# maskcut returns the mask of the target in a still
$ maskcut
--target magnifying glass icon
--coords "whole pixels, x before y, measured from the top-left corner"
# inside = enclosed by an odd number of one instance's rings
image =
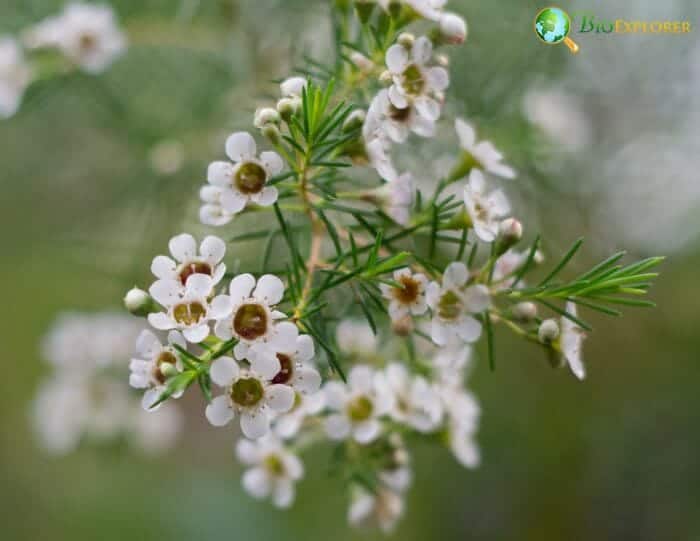
[[[554,7],[548,7],[539,11],[534,20],[534,27],[536,35],[546,44],[552,45],[558,44],[563,42],[574,55],[580,50],[578,44],[568,37],[571,27],[571,20],[568,14],[560,8]]]

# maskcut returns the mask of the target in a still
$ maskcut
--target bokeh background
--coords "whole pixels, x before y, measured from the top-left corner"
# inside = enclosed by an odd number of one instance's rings
[[[532,33],[532,20],[541,3],[528,0],[454,1],[449,6],[469,20],[468,44],[452,51],[451,110],[475,120],[482,135],[493,139],[522,174],[509,188],[530,237],[542,231],[548,254],[559,254],[582,233],[589,241],[575,262],[575,271],[617,249],[628,248],[634,256],[669,255],[651,295],[659,307],[612,320],[592,315],[595,331],[585,346],[590,375],[585,385],[547,367],[539,352],[498,331],[496,373],[480,361],[471,379],[484,411],[479,437],[484,461],[477,471],[462,470],[446,451],[426,447],[415,450],[416,482],[408,499],[408,512],[393,537],[408,540],[700,539],[700,289],[698,285],[700,210],[700,34],[616,36],[576,35],[582,50],[575,58],[563,47],[544,47]],[[323,57],[329,43],[325,2],[300,0],[114,0],[114,6],[130,38],[130,51],[100,78],[71,74],[40,82],[30,89],[20,114],[0,124],[0,255],[2,375],[0,408],[0,536],[3,540],[246,539],[374,539],[379,533],[349,531],[340,480],[328,475],[328,452],[322,449],[306,456],[308,475],[291,512],[279,512],[244,495],[230,432],[207,427],[198,394],[188,399],[185,437],[167,456],[151,458],[123,449],[85,449],[63,458],[50,457],[39,447],[28,422],[31,400],[47,369],[40,359],[40,339],[59,311],[119,309],[123,293],[136,283],[147,286],[149,261],[176,232],[204,232],[196,223],[198,189],[208,162],[221,156],[225,135],[235,129],[248,128],[254,108],[277,91],[271,81],[286,76],[304,51]],[[700,6],[695,0],[621,0],[614,3],[586,0],[560,3],[569,13],[592,12],[602,19],[688,20],[696,27]],[[3,0],[0,4],[0,32],[14,33],[59,9],[64,2],[49,0]],[[416,150],[416,168],[430,181],[450,143],[450,125],[443,125],[444,138]],[[230,248],[243,263],[256,260],[249,244]]]

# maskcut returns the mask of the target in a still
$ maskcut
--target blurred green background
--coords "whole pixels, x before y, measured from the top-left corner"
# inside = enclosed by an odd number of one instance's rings
[[[509,186],[530,237],[541,230],[553,258],[582,233],[590,239],[574,270],[619,248],[629,248],[635,256],[669,254],[651,298],[660,305],[653,311],[630,311],[620,320],[591,317],[596,330],[585,345],[590,377],[584,384],[548,368],[539,351],[497,332],[497,372],[479,362],[471,381],[484,410],[479,436],[484,463],[476,472],[461,469],[444,450],[424,447],[415,452],[416,482],[409,495],[407,513],[393,537],[406,540],[471,539],[571,540],[575,539],[700,540],[700,350],[697,234],[700,230],[700,44],[697,31],[681,36],[576,36],[582,50],[575,58],[563,47],[544,47],[532,33],[532,20],[541,4],[527,0],[499,0],[492,2],[453,1],[449,7],[467,18],[471,30],[466,46],[452,50],[451,110],[475,120],[481,134],[492,138],[522,176]],[[345,527],[346,504],[339,479],[328,476],[326,449],[304,457],[308,472],[293,510],[281,513],[244,495],[230,431],[213,429],[203,422],[203,403],[196,393],[187,400],[186,432],[179,446],[163,457],[147,458],[124,451],[85,449],[62,459],[46,456],[36,444],[29,421],[30,401],[47,368],[39,359],[39,341],[59,310],[119,308],[123,293],[135,283],[147,286],[149,261],[176,232],[204,232],[197,224],[197,192],[209,161],[221,158],[225,136],[234,129],[248,129],[254,109],[277,91],[271,81],[288,75],[303,50],[322,56],[328,39],[325,2],[294,1],[115,0],[114,6],[130,38],[130,51],[99,79],[74,73],[38,83],[29,90],[20,114],[0,124],[0,213],[3,373],[0,403],[0,537],[4,540],[296,539],[313,540],[380,538],[377,532],[356,532]],[[574,151],[551,138],[523,115],[523,98],[534,89],[565,91],[579,108],[578,118],[551,107],[567,131],[587,130],[588,139]],[[693,1],[619,1],[613,6],[591,0],[560,5],[572,13],[592,11],[604,18],[699,21],[700,4]],[[14,33],[61,8],[63,2],[47,0],[3,0],[0,4],[0,33]],[[165,142],[184,149],[183,165],[171,174],[154,167],[154,150]],[[450,126],[443,123],[444,137],[418,158],[437,158],[450,138]],[[242,262],[255,261],[248,244],[229,248]]]

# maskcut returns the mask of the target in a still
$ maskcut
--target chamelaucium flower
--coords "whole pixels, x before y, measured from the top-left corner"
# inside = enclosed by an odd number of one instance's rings
[[[245,467],[242,487],[256,499],[270,499],[276,507],[289,508],[304,472],[300,459],[309,447],[332,446],[339,477],[349,480],[349,522],[391,530],[402,514],[413,474],[407,444],[417,439],[449,449],[458,465],[478,467],[481,453],[476,439],[481,406],[466,384],[470,369],[481,360],[472,344],[482,339],[489,367],[495,370],[498,339],[505,331],[546,351],[553,366],[566,366],[583,380],[582,343],[591,326],[577,312],[577,304],[605,314],[618,314],[617,305],[650,306],[641,296],[647,292],[661,257],[623,265],[621,252],[586,270],[571,270],[580,240],[548,266],[541,255],[546,239],[535,236],[513,215],[499,177],[509,179],[517,175],[491,141],[478,141],[473,127],[462,119],[438,119],[454,108],[447,105],[449,48],[466,41],[467,21],[447,9],[445,0],[359,0],[333,3],[336,34],[335,62],[313,59],[279,84],[278,102],[262,104],[248,120],[272,149],[259,154],[257,141],[245,130],[230,135],[224,147],[230,161],[214,161],[208,168],[206,185],[200,189],[200,221],[223,232],[218,236],[194,237],[185,232],[170,239],[168,255],[156,256],[150,267],[156,283],[136,285],[123,300],[130,313],[147,319],[152,329],[131,329],[123,320],[104,317],[92,323],[67,317],[45,343],[45,355],[59,375],[41,391],[36,408],[37,428],[50,448],[73,449],[84,436],[116,437],[128,430],[153,449],[165,444],[180,425],[164,416],[160,433],[156,415],[183,404],[173,399],[201,390],[205,418],[213,425],[239,424],[244,436],[236,450]],[[428,162],[421,169],[434,172],[432,180],[416,172],[416,162],[433,153],[419,147],[454,123],[460,145],[453,145],[456,166],[446,176]],[[144,410],[128,398],[127,389],[95,380],[121,365],[121,379],[142,390]],[[109,402],[96,403],[90,391],[95,382]],[[45,23],[44,39],[61,25]]]

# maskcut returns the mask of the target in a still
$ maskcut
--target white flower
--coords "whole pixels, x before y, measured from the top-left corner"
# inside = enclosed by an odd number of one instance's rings
[[[428,20],[435,21],[439,20],[443,9],[447,2],[447,0],[404,0],[402,1],[420,16]]]
[[[583,342],[586,336],[582,328],[568,318],[562,317],[560,326],[561,332],[559,339],[559,345],[562,357],[573,373],[578,379],[583,380],[586,374],[585,367],[582,356],[582,352]],[[577,316],[577,309],[574,303],[568,302],[566,306],[566,311],[575,317]]]
[[[376,137],[365,144],[365,148],[368,160],[374,169],[375,168],[379,176],[390,182],[397,178],[398,174],[394,166],[389,153],[390,148],[390,144],[386,137]]]
[[[239,412],[241,429],[247,438],[256,439],[268,434],[271,413],[288,411],[293,407],[295,394],[291,386],[269,383],[279,369],[264,361],[251,360],[250,368],[240,368],[234,359],[229,357],[221,357],[213,362],[210,368],[210,375],[213,382],[221,387],[225,388],[225,394],[215,397],[206,409],[206,417],[213,426],[226,426]]]
[[[222,188],[217,197],[220,205],[227,214],[234,215],[243,210],[245,206],[251,202],[263,206],[270,206],[276,202],[278,195],[277,189],[273,186],[265,186],[271,177],[280,173],[284,166],[282,159],[276,152],[264,151],[257,158],[257,146],[252,136],[246,132],[238,132],[230,135],[226,142],[226,153],[233,162],[216,161],[209,165],[207,175],[209,184]],[[213,197],[209,192],[205,195]]]
[[[401,44],[394,44],[387,50],[386,57],[387,66],[393,77],[393,82],[388,91],[388,97],[392,106],[399,110],[405,110],[412,107],[416,110],[419,116],[429,121],[434,122],[439,118],[441,110],[441,104],[435,97],[442,97],[442,92],[447,89],[449,82],[449,76],[447,71],[444,67],[428,65],[432,59],[433,47],[432,43],[427,37],[423,36],[415,40],[410,51]]]
[[[453,13],[442,13],[439,19],[439,25],[442,36],[448,43],[455,44],[463,44],[467,36],[467,25],[465,20],[461,17]]]
[[[453,381],[444,383],[438,387],[438,392],[442,400],[443,406],[448,417],[448,444],[454,455],[463,466],[470,468],[478,467],[480,460],[480,453],[474,438],[479,425],[480,408],[478,403],[473,395],[461,387],[461,382]]]
[[[368,118],[374,123],[378,123],[384,136],[397,143],[404,143],[412,132],[422,137],[433,137],[435,133],[435,126],[436,118],[431,118],[421,115],[411,102],[405,107],[399,108],[394,105],[389,98],[389,90],[383,88],[373,100],[368,111]]]
[[[411,172],[406,172],[381,186],[375,191],[375,195],[381,201],[384,212],[398,224],[405,226],[409,223],[411,211],[414,202],[415,186]]]
[[[483,242],[493,242],[498,236],[501,220],[510,213],[510,205],[504,193],[500,190],[495,190],[489,193],[485,193],[485,182],[483,174],[479,169],[472,169],[468,183],[464,188],[464,203],[476,234]]]
[[[196,241],[190,234],[181,234],[169,240],[169,249],[174,259],[161,255],[154,258],[151,267],[151,271],[159,280],[176,280],[184,287],[189,277],[195,274],[210,276],[212,288],[219,283],[225,274],[226,266],[222,261],[226,251],[226,246],[223,240],[214,236],[208,236],[202,242],[198,251]]]
[[[315,354],[313,339],[308,335],[299,335],[296,325],[292,325],[289,329],[289,340],[286,345],[278,347],[276,355],[280,365],[280,370],[272,379],[272,383],[289,385],[296,391],[302,394],[309,395],[318,391],[321,384],[321,378],[317,370],[311,362]]]
[[[487,141],[476,142],[476,133],[473,127],[462,119],[455,120],[455,128],[464,154],[463,159],[464,163],[462,169],[465,174],[473,168],[479,169],[507,179],[513,179],[516,175],[515,171],[509,166],[503,163],[502,164],[503,156],[494,146],[491,142]]]
[[[444,384],[453,384],[460,385],[468,374],[472,366],[472,347],[460,340],[456,337],[452,337],[445,346],[438,348],[432,358],[432,363],[437,382]]]
[[[73,62],[89,73],[101,73],[108,67],[126,50],[126,38],[118,26],[112,8],[108,6],[82,3],[72,3],[67,5],[61,14],[46,19],[29,30],[25,38],[28,48],[56,47]]]
[[[404,365],[396,362],[389,364],[384,370],[378,374],[376,384],[381,393],[386,393],[392,396],[392,406],[388,415],[395,421],[406,425],[420,432],[427,433],[436,429],[441,422],[443,411],[440,397],[427,380],[421,376],[412,377]]]
[[[226,189],[218,186],[206,185],[200,189],[200,198],[204,204],[200,208],[199,216],[202,223],[210,226],[219,227],[227,224],[235,217],[234,213],[227,212],[221,205],[221,198]]]
[[[24,92],[31,80],[32,75],[23,53],[18,43],[12,38],[0,36],[0,118],[9,118],[15,114],[19,108]]]
[[[404,500],[402,494],[383,486],[373,493],[364,488],[356,487],[352,497],[352,501],[348,511],[348,522],[353,526],[377,524],[384,533],[391,533],[404,511]]]
[[[218,314],[215,332],[221,340],[229,340],[234,337],[240,340],[234,349],[234,355],[238,360],[247,359],[251,361],[263,359],[274,371],[273,376],[281,370],[281,364],[277,356],[277,352],[288,352],[300,359],[308,354],[308,344],[300,346],[305,350],[297,354],[298,329],[292,322],[275,322],[286,317],[283,313],[272,308],[283,299],[284,286],[281,280],[273,275],[264,275],[257,280],[250,274],[243,274],[235,277],[231,282],[229,288],[230,295],[221,295],[212,301],[212,306]]]
[[[130,385],[137,389],[147,389],[143,397],[142,405],[144,409],[152,411],[151,406],[157,401],[164,391],[167,380],[182,369],[182,364],[175,344],[186,350],[187,344],[182,334],[177,331],[169,331],[167,342],[164,346],[158,337],[149,330],[143,330],[136,341],[136,357],[132,359],[129,365],[130,374],[129,381]],[[173,398],[179,398],[183,392],[173,394]]]
[[[427,309],[427,304],[425,296],[428,282],[427,278],[421,273],[412,273],[408,267],[394,271],[392,279],[403,287],[396,287],[386,284],[380,284],[380,288],[384,297],[390,301],[388,311],[392,321],[397,321],[409,314],[416,316],[424,314]]]
[[[301,98],[303,91],[307,85],[307,79],[303,77],[296,76],[288,78],[281,83],[280,86],[281,95],[284,97],[290,97]]]
[[[329,382],[324,387],[327,406],[333,413],[328,416],[325,423],[326,431],[330,439],[341,440],[351,436],[359,443],[367,444],[375,440],[381,432],[381,425],[379,418],[389,412],[391,405],[391,397],[379,392],[375,384],[375,373],[368,365],[355,365],[350,372],[347,385],[339,382]]]
[[[239,460],[244,464],[251,467],[244,473],[242,480],[243,487],[252,496],[257,499],[271,498],[274,505],[280,508],[289,508],[293,502],[295,495],[295,484],[303,477],[304,471],[303,465],[299,458],[283,446],[281,442],[272,436],[268,435],[254,442],[246,439],[239,440],[236,449]]]
[[[377,346],[377,338],[366,320],[354,319],[343,319],[338,325],[336,329],[336,341],[339,349],[348,356],[361,358],[373,356],[376,352]]]
[[[148,321],[155,328],[159,330],[181,330],[187,342],[200,343],[210,335],[209,321],[224,315],[210,304],[208,298],[212,290],[212,280],[209,276],[202,274],[193,274],[187,279],[184,289],[180,280],[170,279],[157,280],[150,288],[149,292],[154,299],[164,307],[167,311],[148,314]],[[217,302],[216,297],[211,303]],[[220,302],[215,306],[221,306]]]
[[[479,284],[465,287],[469,277],[468,268],[462,262],[453,262],[445,270],[442,285],[432,281],[428,286],[426,298],[433,313],[431,332],[432,340],[438,345],[446,345],[453,334],[467,342],[475,342],[481,334],[481,323],[470,314],[481,313],[491,304],[488,289],[483,285]]]
[[[296,436],[307,418],[316,416],[325,408],[325,397],[324,392],[320,391],[312,394],[295,393],[295,400],[292,409],[288,412],[275,417],[273,429],[277,436],[284,439],[290,439]]]

